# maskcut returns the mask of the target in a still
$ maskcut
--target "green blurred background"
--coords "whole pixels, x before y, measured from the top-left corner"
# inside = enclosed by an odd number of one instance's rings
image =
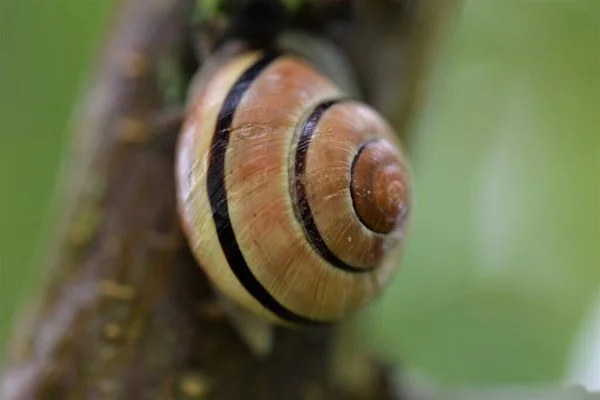
[[[416,174],[417,204],[412,233],[401,272],[379,303],[367,312],[373,345],[389,357],[421,370],[443,383],[490,385],[505,383],[529,384],[573,378],[573,369],[583,370],[596,360],[597,370],[587,367],[588,381],[600,386],[600,347],[596,344],[596,358],[576,356],[592,352],[600,331],[580,340],[584,326],[594,326],[589,317],[600,304],[599,164],[600,148],[600,1],[470,0],[467,4],[440,62],[434,96],[419,125],[420,139],[413,150]],[[6,351],[5,344],[18,306],[35,282],[44,238],[49,226],[61,158],[68,143],[67,126],[102,37],[111,2],[103,0],[0,0],[0,352]]]

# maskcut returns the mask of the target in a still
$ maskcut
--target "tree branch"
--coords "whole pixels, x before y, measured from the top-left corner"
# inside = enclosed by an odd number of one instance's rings
[[[209,285],[185,244],[175,212],[172,148],[167,150],[150,139],[154,133],[170,130],[177,134],[177,118],[161,118],[170,107],[160,90],[160,63],[167,59],[181,65],[189,48],[188,18],[191,2],[183,0],[127,0],[121,2],[75,130],[74,151],[62,200],[62,217],[46,267],[46,275],[27,317],[15,332],[10,359],[0,380],[2,400],[44,399],[169,399],[173,398],[250,399],[382,399],[401,398],[388,379],[388,371],[359,351],[343,349],[364,364],[360,379],[345,383],[331,378],[337,333],[330,329],[303,331],[277,330],[274,350],[263,360],[252,355],[219,309]]]

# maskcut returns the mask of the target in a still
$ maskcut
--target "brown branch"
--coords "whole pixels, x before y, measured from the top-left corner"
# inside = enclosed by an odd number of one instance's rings
[[[277,330],[274,348],[268,357],[260,359],[252,355],[222,314],[205,278],[195,263],[183,239],[175,212],[172,152],[150,140],[155,131],[177,130],[158,84],[159,61],[167,59],[180,62],[187,47],[189,2],[182,0],[127,0],[121,2],[75,131],[74,153],[68,171],[69,177],[62,201],[63,216],[48,259],[46,280],[41,284],[29,315],[17,329],[11,346],[12,354],[0,380],[0,393],[5,400],[46,399],[166,399],[177,398],[246,399],[382,399],[400,398],[390,388],[386,370],[357,351],[343,349],[348,357],[359,357],[364,369],[351,385],[332,378],[336,336],[333,330],[301,331]]]
[[[462,0],[355,0],[354,19],[349,23],[345,22],[330,25],[329,32],[339,46],[345,50],[356,69],[367,101],[393,122],[398,133],[406,142],[412,139],[414,121],[425,104],[429,91],[435,59],[461,9]]]

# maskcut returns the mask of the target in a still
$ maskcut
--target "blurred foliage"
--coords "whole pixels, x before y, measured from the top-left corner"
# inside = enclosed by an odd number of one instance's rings
[[[376,345],[413,366],[426,371],[443,381],[488,384],[500,382],[521,383],[562,379],[581,321],[600,289],[598,177],[600,122],[600,1],[469,1],[459,22],[456,34],[443,55],[434,98],[419,127],[420,140],[413,152],[416,159],[416,213],[403,267],[378,308],[370,312],[377,329]]]
[[[390,357],[425,372],[442,382],[480,384],[527,383],[562,379],[582,320],[600,290],[598,183],[600,84],[600,1],[472,0],[467,5],[440,63],[434,96],[419,126],[420,138],[414,149],[417,197],[415,219],[402,269],[384,298],[367,314],[375,346]],[[111,2],[70,0],[0,1],[0,317],[0,349],[4,346],[17,306],[37,278],[35,267],[43,255],[41,245],[51,221],[61,157],[68,144],[68,124],[101,40]]]
[[[44,250],[43,243],[52,221],[52,212],[56,207],[56,188],[63,155],[68,146],[69,123],[86,83],[86,77],[93,66],[111,2],[99,1],[55,0],[39,1],[31,0],[11,1],[0,0],[0,261],[0,349],[4,350],[4,344],[10,332],[10,325],[19,305],[38,276],[35,267],[39,265]]]

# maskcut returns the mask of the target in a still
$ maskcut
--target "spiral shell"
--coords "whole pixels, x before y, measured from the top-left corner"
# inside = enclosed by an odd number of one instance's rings
[[[241,54],[221,67],[193,100],[178,143],[176,167],[178,206],[185,233],[198,262],[217,289],[235,302],[272,321],[288,324],[324,324],[334,322],[354,312],[372,300],[387,283],[398,265],[410,202],[410,186],[407,161],[391,127],[378,113],[363,103],[350,99],[314,67],[295,56],[257,51]]]

